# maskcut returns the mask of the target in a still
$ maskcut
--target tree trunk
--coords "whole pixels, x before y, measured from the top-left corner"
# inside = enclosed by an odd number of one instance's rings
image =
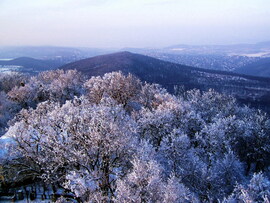
[[[108,155],[104,155],[102,158],[102,177],[101,190],[103,191],[103,195],[109,199],[109,191],[110,187],[109,174],[110,170],[109,172],[109,157]]]

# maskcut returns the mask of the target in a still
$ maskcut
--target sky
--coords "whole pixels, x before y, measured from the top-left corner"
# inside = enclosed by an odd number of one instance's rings
[[[157,48],[180,44],[189,44],[193,45],[214,44],[253,43],[270,40],[270,0],[0,0],[0,46],[23,46],[27,45],[36,46],[58,46],[81,47],[112,48],[135,47],[140,48],[153,47]]]

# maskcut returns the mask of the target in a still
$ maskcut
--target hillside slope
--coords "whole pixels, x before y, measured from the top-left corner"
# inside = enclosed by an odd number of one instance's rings
[[[184,86],[187,89],[196,88],[202,90],[207,90],[211,88],[223,93],[234,95],[241,102],[265,109],[270,109],[270,82],[268,78],[264,78],[244,75],[229,72],[209,70],[185,66],[160,60],[150,57],[138,54],[134,54],[129,52],[121,52],[113,54],[105,55],[90,58],[67,64],[59,68],[68,69],[76,69],[90,76],[104,75],[106,73],[116,71],[121,71],[124,73],[129,73],[133,74],[142,80],[152,83],[159,83],[171,92],[172,92],[176,86],[180,87]]]
[[[257,61],[246,66],[240,68],[235,71],[236,72],[249,75],[254,75],[264,77],[269,77],[270,79],[270,58],[264,58]]]
[[[22,67],[18,70],[21,72],[26,72],[31,73],[54,69],[64,64],[59,61],[55,60],[44,60],[36,59],[28,57],[20,57],[12,60],[5,61],[3,60],[1,61],[0,59],[0,66],[18,66]]]

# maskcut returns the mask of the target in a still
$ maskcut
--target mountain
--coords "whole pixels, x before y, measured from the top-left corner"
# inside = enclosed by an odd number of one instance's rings
[[[116,71],[121,71],[124,73],[131,73],[135,75],[141,79],[153,83],[159,83],[164,85],[175,84],[181,79],[182,82],[188,80],[187,83],[189,83],[189,79],[188,75],[190,74],[190,68],[186,66],[170,63],[150,57],[138,54],[134,54],[129,52],[120,52],[118,53],[98,56],[82,60],[65,65],[59,68],[68,69],[76,69],[90,76],[94,76],[103,75],[106,73]],[[183,73],[179,74],[178,69],[180,67],[186,70]]]
[[[8,68],[10,68],[11,71],[13,67],[14,68],[18,71],[21,72],[33,73],[48,70],[52,70],[64,64],[59,61],[55,60],[41,60],[28,57],[21,57],[11,60],[0,60],[0,69],[1,71],[1,67]]]
[[[66,69],[76,69],[90,76],[96,76],[115,71],[121,71],[124,73],[130,73],[145,81],[152,83],[159,83],[173,93],[174,88],[183,86],[187,89],[196,88],[202,90],[206,90],[212,88],[220,92],[233,95],[241,102],[265,109],[270,112],[270,82],[268,78],[257,77],[222,71],[218,71],[198,68],[191,67],[164,61],[147,56],[125,52],[121,52],[113,54],[98,56],[82,60],[65,65],[59,68]]]
[[[270,79],[270,58],[263,58],[259,60],[246,66],[244,66],[236,70],[235,72],[250,75],[254,75],[264,77],[269,77]]]

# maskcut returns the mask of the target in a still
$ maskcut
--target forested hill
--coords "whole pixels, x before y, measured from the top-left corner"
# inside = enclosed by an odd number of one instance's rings
[[[0,60],[0,66],[8,67],[11,66],[16,66],[20,67],[19,72],[26,72],[32,74],[37,73],[35,72],[40,72],[54,69],[62,65],[61,61],[55,60],[43,60],[27,57],[20,57],[18,58],[14,58],[16,59],[5,61],[7,60]]]
[[[150,57],[138,54],[134,54],[129,52],[121,52],[113,54],[98,56],[78,61],[60,67],[65,70],[70,69],[76,69],[90,76],[96,76],[115,71],[121,71],[124,73],[130,73],[145,81],[152,83],[158,83],[167,88],[171,93],[176,86],[180,87],[184,86],[186,90],[196,88],[202,90],[206,90],[212,88],[220,92],[233,95],[240,101],[263,109],[269,111],[270,101],[270,82],[268,78],[257,77],[244,75],[228,72],[202,69],[181,65],[160,60]]]
[[[270,80],[270,58],[262,58],[260,60],[243,67],[239,68],[236,72],[244,74],[253,75],[264,77],[269,77],[268,80]]]

